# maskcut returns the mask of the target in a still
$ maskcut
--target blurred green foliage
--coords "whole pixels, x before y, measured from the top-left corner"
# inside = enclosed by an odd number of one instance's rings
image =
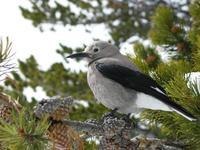
[[[189,4],[190,0],[185,0],[181,2],[172,2],[172,0],[147,0],[143,1],[133,0],[107,0],[92,0],[88,1],[76,0],[70,0],[60,3],[55,0],[30,0],[31,6],[33,6],[29,9],[22,7],[20,7],[23,16],[27,19],[31,20],[34,26],[38,27],[42,30],[43,24],[48,24],[52,25],[52,28],[57,28],[53,25],[61,24],[65,26],[68,25],[76,26],[77,25],[85,25],[100,24],[102,23],[106,25],[112,38],[117,45],[125,41],[129,38],[134,35],[139,35],[140,37],[147,38],[147,33],[150,28],[150,18],[157,7],[157,6],[162,5],[168,6],[175,11],[176,15],[178,13],[182,15],[185,19],[187,24],[189,21],[189,15],[187,10],[181,9]]]

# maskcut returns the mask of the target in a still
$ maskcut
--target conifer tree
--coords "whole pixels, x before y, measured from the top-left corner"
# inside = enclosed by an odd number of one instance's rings
[[[74,4],[82,10],[78,16],[71,11],[69,6],[63,6],[57,2],[55,8],[52,8],[47,1],[31,1],[33,9],[20,8],[24,17],[33,21],[34,26],[41,27],[45,22],[54,25],[60,21],[65,25],[67,24],[76,25],[80,24],[105,23],[110,30],[111,36],[117,45],[125,41],[135,33],[151,41],[151,45],[146,46],[138,42],[133,45],[133,49],[136,57],[130,55],[130,59],[139,66],[144,73],[148,74],[164,87],[171,99],[175,101],[200,119],[200,81],[196,79],[193,83],[189,80],[193,73],[200,71],[200,1],[194,0],[189,6],[189,1],[172,6],[168,1],[158,1],[149,5],[149,1],[141,7],[146,11],[150,11],[151,16],[146,16],[148,26],[133,27],[131,23],[127,20],[136,18],[133,14],[129,14],[129,10],[133,8],[130,1],[110,1],[106,6],[100,1],[96,1],[99,7],[95,7],[91,4],[86,2],[72,1],[69,2]],[[60,63],[55,63],[46,71],[38,69],[37,60],[32,56],[24,61],[19,61],[19,67],[22,75],[12,71],[12,77],[5,79],[5,86],[1,87],[2,91],[8,94],[14,99],[19,99],[19,104],[25,106],[26,110],[17,107],[15,107],[12,118],[16,118],[11,125],[7,125],[5,120],[1,122],[0,131],[0,144],[6,149],[11,149],[14,147],[21,148],[22,145],[27,145],[29,140],[20,143],[20,137],[15,141],[11,138],[19,133],[24,136],[24,130],[16,130],[17,125],[21,125],[27,131],[31,131],[39,136],[33,140],[35,147],[43,148],[47,145],[46,138],[42,135],[48,131],[49,135],[58,127],[63,127],[64,131],[68,127],[56,124],[49,124],[48,119],[44,117],[38,124],[32,112],[30,112],[36,104],[36,99],[33,98],[31,103],[27,102],[26,96],[22,94],[26,87],[30,87],[34,89],[40,85],[49,97],[57,95],[64,97],[71,95],[75,99],[83,99],[88,102],[88,108],[78,103],[72,109],[68,117],[73,120],[85,121],[87,119],[99,119],[108,110],[101,105],[94,102],[92,94],[87,85],[85,72],[73,72],[65,67]],[[189,121],[175,113],[149,110],[145,110],[141,115],[139,119],[146,123],[148,133],[152,133],[156,137],[164,140],[169,139],[183,143],[184,149],[192,149],[196,150],[200,149],[200,121],[193,122]],[[75,50],[60,44],[61,49],[57,52],[64,57],[73,51],[80,51],[80,48]],[[119,9],[118,17],[112,13],[111,15],[104,14],[103,10],[110,7],[114,10]],[[161,49],[169,54],[169,60],[164,62],[157,49]],[[84,14],[85,10],[91,12],[98,13],[100,16],[89,18]],[[85,143],[85,149],[98,149],[95,143]],[[110,23],[121,15],[121,19],[118,26],[114,26]],[[25,126],[26,119],[22,117],[28,114],[28,121],[32,124]],[[79,139],[75,131],[70,128],[69,132],[73,133],[77,140]],[[61,12],[61,18],[56,18],[56,11]],[[189,7],[189,11],[181,9],[182,6]],[[11,148],[5,146],[10,141]],[[124,36],[122,33],[131,33]],[[163,5],[156,6],[161,2]],[[140,24],[143,21],[139,20]],[[140,31],[147,31],[141,33]],[[16,111],[20,109],[20,112]],[[10,105],[15,106],[15,104]]]

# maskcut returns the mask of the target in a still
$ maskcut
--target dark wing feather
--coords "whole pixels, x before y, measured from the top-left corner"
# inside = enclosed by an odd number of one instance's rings
[[[163,93],[166,93],[164,89],[155,81],[149,76],[146,75],[138,71],[135,71],[126,67],[114,64],[110,64],[96,63],[96,68],[101,74],[107,78],[111,79],[120,84],[126,88],[133,89],[136,91],[144,93],[152,96],[156,98],[167,105],[180,112],[184,114],[189,117],[194,118],[192,114],[191,114],[182,107],[173,101]],[[160,90],[161,91],[156,90],[156,88]]]
[[[113,80],[114,80],[124,86],[124,87],[133,89],[140,92],[145,92],[144,90],[147,88],[149,88],[153,90],[156,90],[155,87],[164,93],[166,93],[164,89],[156,82],[150,77],[147,75],[143,74],[138,71],[136,71],[129,69],[129,68],[118,65],[106,65],[102,63],[97,63],[96,66],[97,70],[103,74],[105,76]],[[158,90],[157,92],[159,92]]]

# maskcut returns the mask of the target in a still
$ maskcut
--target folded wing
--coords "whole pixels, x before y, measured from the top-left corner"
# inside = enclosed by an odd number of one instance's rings
[[[166,94],[165,90],[154,80],[151,77],[144,74],[138,71],[135,71],[126,67],[120,65],[114,64],[108,64],[100,63],[96,63],[96,68],[101,74],[107,78],[111,79],[120,84],[126,88],[132,89],[139,92],[149,95],[157,99],[168,106],[172,109],[186,118],[190,120],[196,120],[195,117],[182,107],[170,99]]]

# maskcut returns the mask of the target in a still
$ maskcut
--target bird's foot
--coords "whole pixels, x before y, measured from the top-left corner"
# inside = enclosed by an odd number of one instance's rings
[[[113,117],[115,116],[118,109],[119,108],[116,108],[111,111],[112,112],[107,113],[106,117],[107,116],[112,116],[110,117],[114,116]]]
[[[128,114],[126,114],[122,116],[122,119],[126,122],[128,123],[131,122],[131,117],[130,119],[131,113]]]
[[[112,111],[105,114],[103,116],[100,120],[100,122],[103,122],[105,118],[112,117],[116,117],[116,113],[118,109],[116,108],[112,110]]]

